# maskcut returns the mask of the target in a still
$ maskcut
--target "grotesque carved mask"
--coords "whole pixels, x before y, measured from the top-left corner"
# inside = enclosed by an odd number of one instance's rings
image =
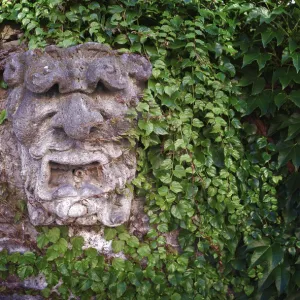
[[[127,184],[134,178],[136,169],[135,153],[125,136],[132,124],[126,117],[128,109],[135,106],[151,73],[151,65],[146,59],[138,55],[128,54],[119,55],[108,47],[97,43],[88,43],[66,49],[50,46],[43,50],[31,50],[11,57],[6,66],[4,77],[11,89],[9,95],[7,107],[8,116],[12,121],[13,129],[18,141],[27,198],[30,220],[35,225],[46,225],[55,222],[59,224],[68,224],[75,223],[85,225],[101,223],[107,226],[117,226],[128,220],[130,212],[133,195]]]

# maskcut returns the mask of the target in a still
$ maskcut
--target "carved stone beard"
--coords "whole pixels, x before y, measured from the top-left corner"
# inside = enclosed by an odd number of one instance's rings
[[[37,49],[13,56],[7,64],[4,74],[4,78],[11,88],[7,106],[8,116],[12,121],[13,129],[19,143],[25,191],[27,196],[29,217],[33,225],[48,225],[52,223],[91,225],[99,223],[112,227],[121,225],[129,219],[133,194],[127,185],[135,177],[136,163],[135,153],[126,137],[133,124],[126,117],[129,108],[135,107],[145,86],[145,82],[151,74],[151,65],[146,59],[138,55],[126,54],[120,55],[106,46],[94,42],[65,49],[50,46],[43,52]]]
[[[51,151],[40,159],[33,158],[30,154],[30,150],[20,144],[19,148],[25,185],[25,190],[28,200],[28,210],[30,219],[33,225],[48,225],[54,222],[58,224],[70,224],[74,223],[82,225],[93,225],[99,223],[109,226],[117,226],[128,220],[130,213],[131,204],[133,197],[132,191],[125,186],[134,178],[136,167],[135,155],[132,151],[122,152],[116,145],[108,144],[105,146],[110,150],[110,154],[102,150],[94,151],[92,155],[90,151],[74,149],[63,152]],[[72,165],[69,164],[70,157],[72,157]]]

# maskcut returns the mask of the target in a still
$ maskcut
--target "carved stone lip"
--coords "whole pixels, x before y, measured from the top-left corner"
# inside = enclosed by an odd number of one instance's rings
[[[80,193],[74,192],[76,191],[75,187],[70,185],[68,190],[68,184],[63,184],[55,189],[51,189],[49,185],[49,181],[51,176],[51,164],[71,166],[79,169],[86,166],[96,164],[103,166],[107,165],[111,162],[111,158],[107,155],[102,152],[98,151],[88,151],[77,149],[61,152],[55,152],[48,154],[44,156],[41,163],[40,174],[40,179],[37,183],[37,192],[40,199],[44,201],[51,201],[55,199],[67,197],[80,197],[80,194],[84,194],[86,198],[100,193],[109,192],[94,185],[87,183],[83,185]],[[62,190],[60,194],[58,190]]]

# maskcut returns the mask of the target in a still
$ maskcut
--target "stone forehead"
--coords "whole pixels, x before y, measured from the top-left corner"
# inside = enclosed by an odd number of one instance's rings
[[[92,60],[96,58],[106,57],[111,56],[115,56],[118,54],[117,51],[113,51],[109,46],[102,44],[90,42],[87,43],[67,48],[60,48],[54,45],[48,46],[44,50],[38,49],[30,50],[25,53],[27,57],[26,63],[30,64],[31,61],[35,61],[36,59],[51,58],[58,60],[62,59],[62,60],[66,59],[77,60]]]
[[[56,46],[47,46],[44,50],[40,49],[29,50],[25,52],[12,55],[8,60],[4,72],[4,80],[8,83],[9,87],[14,87],[23,83],[24,76],[24,72],[33,71],[35,70],[39,72],[44,71],[44,74],[50,71],[58,72],[61,68],[65,70],[78,68],[84,70],[88,65],[92,66],[94,63],[94,69],[111,65],[118,69],[122,74],[131,76],[141,83],[147,81],[152,72],[152,68],[151,64],[146,58],[141,55],[128,53],[122,54],[115,50],[112,50],[109,46],[92,42],[87,43],[67,48],[60,48]],[[46,67],[46,70],[41,70],[41,67]],[[109,73],[112,70],[105,70]],[[48,70],[51,65],[52,69]]]
[[[77,90],[81,90],[88,93],[92,93],[99,82],[105,86],[109,91],[117,91],[124,90],[133,97],[139,96],[141,91],[145,88],[145,83],[152,74],[152,67],[150,62],[143,55],[128,53],[120,53],[106,45],[98,43],[91,42],[67,48],[62,48],[52,45],[42,49],[29,50],[25,52],[12,55],[7,61],[3,76],[4,79],[10,88],[7,106],[9,118],[11,118],[25,95],[25,89],[29,90],[34,93],[45,93],[56,84],[58,84],[60,93],[68,93]]]

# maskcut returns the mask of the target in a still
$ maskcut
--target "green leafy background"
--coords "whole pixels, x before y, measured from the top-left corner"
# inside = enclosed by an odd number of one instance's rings
[[[69,239],[66,228],[43,228],[38,240],[36,253],[28,252],[23,255],[16,253],[10,255],[3,251],[0,257],[0,278],[16,273],[22,279],[39,272],[44,273],[49,286],[40,293],[51,299],[67,299],[72,294],[88,300],[93,295],[101,299],[300,299],[300,227],[299,222],[300,108],[300,2],[267,0],[263,1],[221,0],[122,0],[116,1],[2,0],[0,22],[19,23],[30,48],[43,47],[51,43],[66,47],[90,41],[106,43],[122,52],[129,51],[145,55],[153,64],[153,72],[142,100],[137,108],[140,118],[134,135],[138,140],[138,174],[133,183],[137,195],[146,198],[145,211],[150,219],[150,230],[143,239],[129,234],[124,226],[105,230],[106,240],[113,240],[114,252],[123,251],[128,259],[108,259],[97,254],[95,249],[82,250],[83,239],[79,237]],[[165,236],[169,232],[178,232],[179,251],[167,244]],[[58,288],[60,296],[50,290],[62,279],[62,283]],[[3,111],[0,122],[6,119]]]

